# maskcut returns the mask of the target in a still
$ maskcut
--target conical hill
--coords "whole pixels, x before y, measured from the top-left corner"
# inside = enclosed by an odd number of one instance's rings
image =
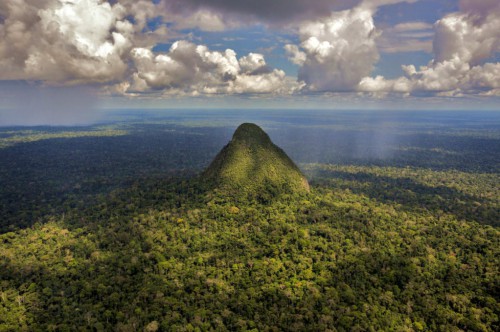
[[[309,185],[306,178],[295,164],[286,154],[283,150],[274,144],[269,137],[259,126],[249,123],[244,123],[237,128],[232,139],[219,153],[204,173],[204,178],[214,184],[220,189],[235,193],[239,192],[256,196],[275,196],[281,193],[304,192],[309,191]]]

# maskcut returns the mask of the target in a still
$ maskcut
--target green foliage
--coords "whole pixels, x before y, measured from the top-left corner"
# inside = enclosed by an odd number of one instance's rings
[[[500,227],[500,195],[498,187],[500,176],[496,174],[469,173],[454,171],[434,171],[426,169],[382,167],[350,166],[311,164],[306,167],[308,173],[313,174],[318,185],[333,186],[345,189],[388,203],[395,203],[410,211],[425,212],[431,212],[438,217],[449,214],[460,220],[475,221]]]
[[[86,329],[109,330],[140,330],[157,328],[161,331],[180,330],[358,330],[456,330],[493,331],[499,328],[498,286],[500,273],[497,258],[500,253],[500,232],[495,228],[455,219],[452,215],[436,216],[432,212],[409,211],[396,204],[383,203],[343,188],[322,185],[305,194],[282,195],[268,204],[232,202],[216,194],[206,195],[202,183],[151,180],[114,193],[92,208],[69,211],[64,220],[56,220],[14,233],[0,235],[2,259],[0,265],[1,292],[0,325],[4,330],[71,330],[76,326]]]
[[[239,126],[235,132],[230,143],[223,148],[202,176],[204,180],[214,183],[219,189],[233,196],[245,195],[246,199],[256,199],[262,202],[267,202],[284,192],[303,191],[309,191],[309,184],[300,170],[286,154],[283,150],[272,143],[268,135],[257,125],[247,123]]]
[[[45,131],[41,130],[30,130],[8,131],[0,131],[0,149],[9,147],[17,144],[33,142],[44,140],[60,138],[98,137],[110,137],[127,135],[128,132],[124,130],[115,129],[111,127],[104,127],[93,130],[83,130],[71,131],[49,130]]]
[[[227,141],[234,128],[209,128],[204,117],[186,114],[162,123],[125,123],[113,128],[128,131],[124,136],[51,138],[0,148],[0,331],[322,331],[500,331],[500,284],[499,185],[498,121],[485,115],[433,115],[431,122],[422,115],[403,116],[393,122],[382,121],[383,136],[372,116],[365,121],[337,112],[329,123],[326,114],[293,114],[269,133],[295,160],[299,160],[312,185],[310,191],[282,188],[280,180],[244,181],[248,187],[260,182],[259,196],[253,197],[210,184],[193,175],[199,174]],[[243,138],[256,139],[256,143],[242,145],[236,162],[258,158],[273,166],[277,159],[289,173],[292,168],[280,152],[268,152],[269,139],[260,132],[242,132]],[[18,128],[0,132],[0,137],[23,135]],[[395,139],[377,150],[376,137]],[[275,128],[272,115],[265,118],[266,128]],[[68,132],[72,130],[43,129],[47,132]],[[258,170],[266,180],[268,170]],[[189,122],[197,127],[176,125]]]

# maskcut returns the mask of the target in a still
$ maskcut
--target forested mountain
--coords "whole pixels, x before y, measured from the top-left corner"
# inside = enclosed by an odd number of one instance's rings
[[[282,193],[292,193],[296,191],[309,191],[309,185],[307,180],[300,170],[284,151],[275,145],[264,131],[255,124],[245,123],[237,128],[230,143],[225,146],[202,175],[202,181],[210,182],[219,189],[230,195],[240,195],[245,194],[247,199],[257,199],[264,202]]]
[[[351,127],[352,116],[338,114],[328,123],[323,114],[317,124],[291,119],[253,118],[298,164],[309,180],[309,190],[259,185],[274,180],[266,176],[249,179],[241,174],[218,183],[215,179],[241,161],[234,149],[247,153],[247,161],[262,160],[255,171],[266,175],[271,164],[299,184],[304,175],[258,126],[244,125],[223,150],[238,124],[211,126],[192,118],[167,124],[156,119],[150,123],[131,122],[92,128],[44,128],[0,130],[0,141],[10,142],[0,149],[0,331],[498,331],[500,327],[500,258],[498,150],[498,124],[490,120],[483,123],[469,115],[460,123],[447,120],[434,124],[408,116],[393,126],[402,132],[374,127],[371,119]],[[360,154],[359,146],[374,144],[370,131],[395,136],[399,145],[387,145],[376,154]],[[258,195],[245,195],[245,186]],[[235,182],[239,186],[225,190]]]

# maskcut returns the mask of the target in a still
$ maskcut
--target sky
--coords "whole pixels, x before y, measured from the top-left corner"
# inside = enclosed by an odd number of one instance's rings
[[[88,121],[96,109],[135,108],[286,108],[360,109],[499,109],[500,101],[500,1],[494,0],[155,0],[1,0],[0,5],[0,124],[14,123],[20,119],[35,124],[46,118]]]

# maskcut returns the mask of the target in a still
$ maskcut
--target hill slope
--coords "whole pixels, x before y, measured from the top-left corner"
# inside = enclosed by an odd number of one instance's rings
[[[232,139],[219,153],[202,176],[222,190],[233,192],[237,191],[252,196],[268,193],[274,195],[286,192],[309,192],[309,186],[308,181],[299,169],[283,150],[274,144],[269,137],[259,126],[249,123],[244,123],[237,128]]]

